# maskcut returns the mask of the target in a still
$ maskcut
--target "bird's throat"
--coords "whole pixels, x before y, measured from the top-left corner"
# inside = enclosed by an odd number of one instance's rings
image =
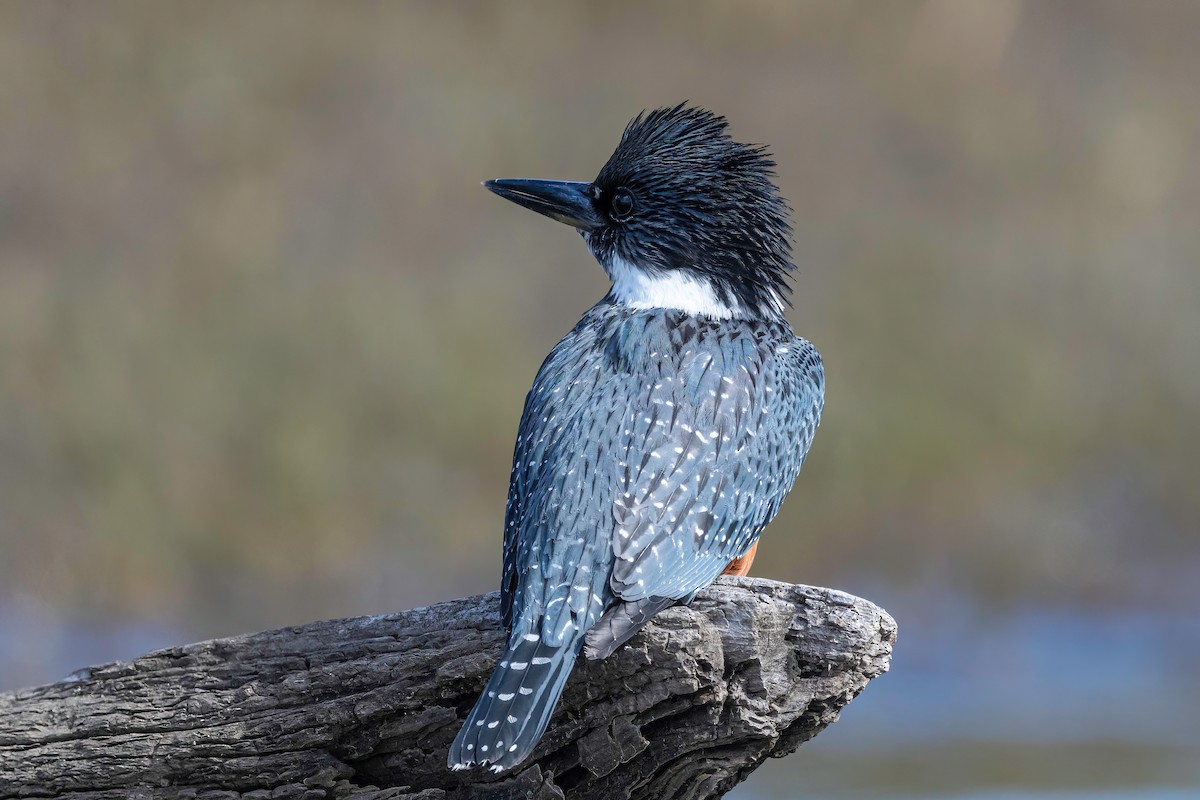
[[[634,309],[667,309],[719,319],[726,319],[745,316],[744,311],[736,302],[723,302],[709,280],[679,269],[671,270],[647,269],[614,255],[606,268],[613,283],[612,297],[615,301]]]

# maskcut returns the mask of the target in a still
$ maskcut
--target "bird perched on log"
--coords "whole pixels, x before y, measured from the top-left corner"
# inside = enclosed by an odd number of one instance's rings
[[[823,403],[824,378],[821,357],[809,342],[795,336],[784,315],[791,262],[789,211],[773,181],[775,165],[764,148],[731,140],[724,117],[683,104],[642,114],[629,123],[614,153],[592,182],[504,179],[484,183],[499,196],[575,228],[612,281],[612,288],[553,349],[539,370],[525,404],[515,448],[505,521],[501,612],[509,637],[500,661],[450,749],[448,763],[455,770],[483,764],[499,772],[529,757],[547,726],[578,654],[595,659],[609,655],[665,607],[689,601],[732,562],[748,556],[794,483],[818,425]]]

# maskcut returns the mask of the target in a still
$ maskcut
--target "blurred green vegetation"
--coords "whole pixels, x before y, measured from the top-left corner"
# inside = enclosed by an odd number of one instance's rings
[[[1167,605],[1193,599],[1200,555],[1200,332],[1199,5],[1179,3],[942,2],[520,4],[4,3],[0,13],[0,599],[27,595],[75,617],[171,617],[196,637],[419,604],[495,587],[511,444],[525,392],[542,357],[607,285],[572,232],[489,197],[477,183],[490,176],[592,178],[634,112],[687,98],[729,116],[735,136],[771,145],[796,219],[797,279],[793,325],[824,352],[829,380],[826,418],[796,491],[763,541],[757,574],[848,588],[949,585],[997,606],[1030,598],[1065,603]]]

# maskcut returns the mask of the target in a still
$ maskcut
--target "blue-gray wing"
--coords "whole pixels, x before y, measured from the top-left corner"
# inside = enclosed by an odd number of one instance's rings
[[[607,564],[611,559],[606,537],[596,528],[611,524],[612,473],[604,468],[613,461],[609,453],[615,426],[625,411],[621,404],[623,377],[610,369],[597,331],[582,323],[556,346],[542,365],[526,400],[515,448],[505,519],[501,607],[503,624],[510,629],[521,610],[545,613],[566,611],[577,618],[599,614],[607,597]],[[554,633],[562,631],[561,622],[554,622]]]
[[[542,367],[526,402],[514,456],[505,526],[502,614],[508,628],[523,614],[538,617],[547,641],[559,641],[588,629],[615,599],[682,598],[711,582],[730,560],[746,551],[775,514],[797,474],[819,420],[823,394],[823,374],[819,356],[807,341],[672,324],[669,316],[648,314],[581,324],[553,350]],[[647,615],[669,603],[642,606]]]
[[[619,490],[611,505],[615,529],[612,542],[615,558],[610,584],[616,596],[625,601],[686,597],[713,581],[732,559],[746,553],[775,514],[798,474],[818,424],[823,404],[824,375],[819,353],[805,340],[795,339],[774,345],[743,337],[718,349],[702,348],[684,353],[677,369],[665,371],[645,387],[623,430]]]

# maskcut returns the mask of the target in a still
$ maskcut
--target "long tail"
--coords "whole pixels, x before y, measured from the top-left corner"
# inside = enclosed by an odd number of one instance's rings
[[[478,765],[489,765],[498,772],[520,763],[531,753],[548,725],[584,639],[580,636],[556,646],[543,645],[540,634],[514,629],[500,661],[449,750],[448,766],[456,770]]]

